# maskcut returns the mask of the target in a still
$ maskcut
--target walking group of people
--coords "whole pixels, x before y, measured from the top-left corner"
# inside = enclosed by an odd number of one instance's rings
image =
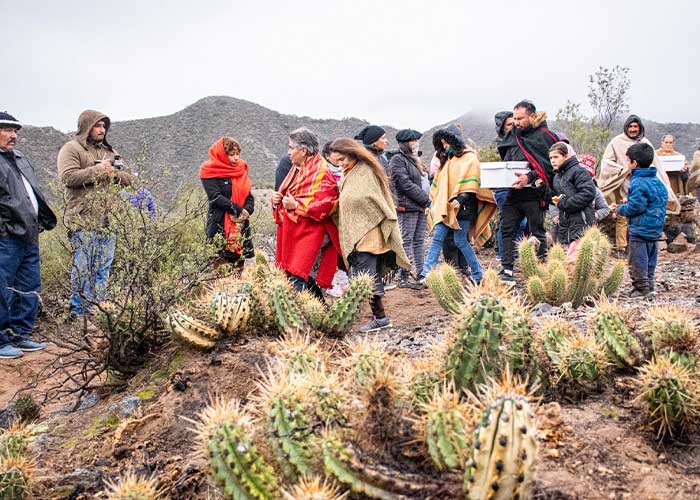
[[[616,218],[615,251],[628,254],[634,296],[647,297],[653,292],[658,246],[667,213],[679,213],[678,195],[700,189],[700,149],[690,165],[669,177],[659,163],[659,156],[676,155],[672,136],[665,136],[660,151],[653,150],[638,116],[632,115],[625,121],[623,133],[612,139],[603,156],[598,173],[593,155],[577,155],[564,135],[550,131],[545,116],[531,101],[521,101],[510,110],[496,114],[497,149],[502,160],[528,162],[528,172],[517,175],[511,186],[493,190],[481,188],[481,167],[477,153],[466,145],[459,126],[451,125],[437,130],[431,138],[435,153],[429,165],[422,161],[419,144],[422,134],[409,128],[397,132],[398,151],[386,151],[388,142],[384,128],[368,125],[353,138],[338,138],[321,147],[316,135],[304,127],[289,133],[287,153],[279,160],[271,202],[277,231],[275,264],[285,271],[296,290],[307,290],[324,301],[323,289],[330,289],[338,269],[373,275],[375,285],[371,300],[372,320],[359,330],[366,333],[392,326],[383,304],[386,274],[398,267],[401,287],[421,289],[426,276],[449,246],[456,248],[472,282],[480,282],[484,273],[475,249],[491,239],[491,218],[499,212],[497,243],[503,281],[513,281],[517,241],[525,231],[539,241],[538,256],[547,254],[545,215],[549,208],[554,226],[554,238],[575,253],[584,230],[612,212]],[[112,121],[105,114],[89,110],[80,113],[77,136],[63,146],[58,156],[58,176],[66,192],[65,222],[73,249],[71,280],[70,317],[75,320],[91,314],[91,306],[104,298],[116,243],[108,229],[110,206],[119,202],[114,190],[100,187],[133,185],[135,179],[106,138]],[[56,218],[39,187],[30,161],[14,148],[21,123],[8,113],[0,113],[0,358],[17,358],[24,352],[43,349],[45,344],[31,340],[40,289],[38,233],[56,227]],[[240,143],[232,137],[223,137],[210,146],[209,159],[200,166],[200,178],[208,200],[206,238],[223,237],[223,244],[216,263],[229,263],[239,273],[246,259],[253,256],[250,219],[255,207],[251,181]],[[433,236],[426,254],[425,238],[430,232]]]

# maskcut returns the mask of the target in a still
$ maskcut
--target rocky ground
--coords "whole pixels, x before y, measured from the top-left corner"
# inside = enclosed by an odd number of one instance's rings
[[[79,411],[69,412],[71,401],[59,401],[43,407],[40,422],[46,426],[33,445],[37,458],[37,499],[77,499],[100,498],[101,482],[128,469],[148,473],[156,471],[173,499],[218,498],[206,475],[204,462],[193,453],[193,438],[187,418],[193,418],[214,393],[246,400],[270,352],[271,338],[250,337],[224,341],[211,353],[199,353],[173,345],[163,351],[120,393],[98,392],[85,397]],[[634,398],[630,373],[617,373],[602,392],[580,401],[543,401],[539,413],[542,438],[536,499],[700,499],[700,440],[697,436],[688,442],[659,444],[645,424]],[[429,292],[397,289],[387,292],[386,307],[394,326],[378,334],[390,351],[411,357],[420,354],[434,337],[440,336],[450,321]],[[658,270],[657,303],[679,303],[689,306],[700,318],[700,253],[674,255],[663,253]],[[5,406],[54,356],[55,349],[0,364],[0,408]],[[625,298],[624,288],[619,299],[631,313],[635,325],[649,304]],[[569,311],[555,311],[584,326],[586,310]],[[40,399],[48,381],[31,390],[35,399]],[[481,255],[488,266],[496,263],[489,251]]]

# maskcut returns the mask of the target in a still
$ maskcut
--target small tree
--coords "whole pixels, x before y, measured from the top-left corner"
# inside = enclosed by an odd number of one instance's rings
[[[600,67],[593,75],[589,75],[589,89],[588,96],[589,102],[596,114],[594,120],[595,124],[605,129],[610,130],[623,113],[629,110],[627,99],[631,83],[629,76],[629,68],[617,65],[611,68]]]

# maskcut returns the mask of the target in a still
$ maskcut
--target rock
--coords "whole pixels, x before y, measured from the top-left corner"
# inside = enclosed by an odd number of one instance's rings
[[[60,482],[61,485],[70,485],[78,483],[86,485],[87,487],[91,487],[101,482],[102,478],[102,472],[96,468],[92,467],[88,467],[84,468],[78,469],[70,473],[63,475]]]
[[[535,316],[552,315],[558,314],[563,310],[559,307],[555,306],[545,303],[540,303],[533,307],[532,312]]]
[[[130,418],[143,406],[143,399],[137,396],[126,396],[117,403],[111,404],[108,409],[109,413],[118,415],[123,418]]]
[[[561,309],[565,312],[569,312],[573,310],[573,305],[571,302],[567,302],[562,304]]]
[[[695,248],[688,240],[685,234],[681,233],[669,244],[667,249],[669,253],[681,253],[690,251]]]
[[[96,405],[99,400],[99,396],[94,393],[90,393],[85,396],[82,399],[79,406],[78,405],[77,411],[88,409]]]
[[[48,449],[50,442],[50,438],[48,433],[42,433],[33,439],[30,445],[31,448],[35,453],[40,454]]]
[[[659,241],[658,242],[658,251],[666,251],[668,246],[667,242],[665,240],[661,240]]]

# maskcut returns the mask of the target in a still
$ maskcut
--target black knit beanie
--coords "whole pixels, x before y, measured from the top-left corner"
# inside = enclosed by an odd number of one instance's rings
[[[0,112],[0,128],[13,128],[19,131],[22,127],[22,124],[13,116],[6,112]]]
[[[363,145],[368,146],[373,144],[383,136],[386,132],[382,127],[374,125],[370,125],[363,128],[354,138],[358,140],[362,141]]]

